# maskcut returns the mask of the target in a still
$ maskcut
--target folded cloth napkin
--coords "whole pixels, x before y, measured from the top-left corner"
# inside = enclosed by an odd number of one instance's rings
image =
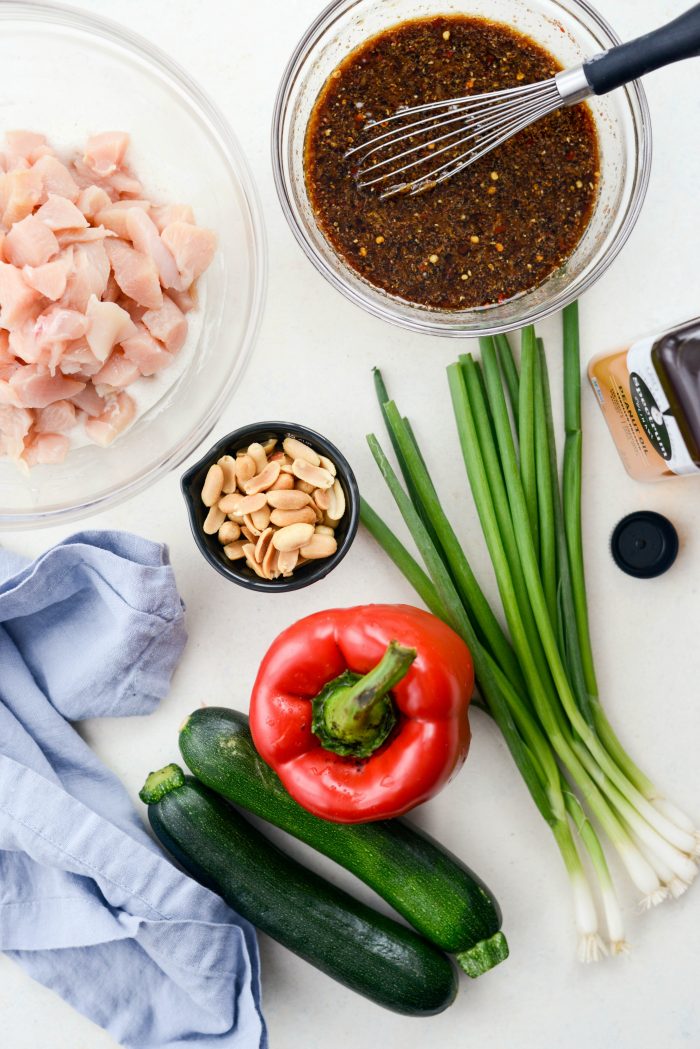
[[[254,930],[216,896],[177,870],[149,837],[118,780],[98,760],[68,721],[89,717],[148,714],[165,694],[186,639],[182,607],[165,547],[127,533],[82,532],[51,549],[32,564],[0,549],[0,949],[130,1049],[258,1049],[268,1044],[260,1010],[259,963]]]

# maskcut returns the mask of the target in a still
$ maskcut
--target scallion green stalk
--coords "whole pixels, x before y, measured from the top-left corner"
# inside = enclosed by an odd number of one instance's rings
[[[481,338],[483,369],[467,354],[447,371],[459,438],[472,492],[496,578],[510,641],[490,608],[443,509],[410,424],[390,400],[380,373],[374,375],[382,411],[406,487],[405,491],[374,435],[368,443],[425,565],[425,572],[376,513],[363,501],[362,520],[430,608],[462,636],[472,651],[482,706],[496,721],[537,807],[550,826],[567,869],[573,889],[581,958],[591,960],[603,953],[594,898],[577,847],[587,852],[605,916],[612,954],[627,950],[619,906],[601,842],[588,816],[590,812],[620,856],[646,907],[683,893],[696,876],[697,832],[688,817],[664,800],[624,750],[608,722],[598,696],[590,641],[584,579],[581,509],[582,459],[578,314],[572,307],[564,315],[565,447],[561,491],[544,345],[532,329],[524,329],[520,376],[507,338]]]

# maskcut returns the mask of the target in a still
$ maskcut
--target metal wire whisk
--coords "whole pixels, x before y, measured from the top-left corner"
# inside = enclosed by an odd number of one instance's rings
[[[681,16],[653,32],[594,56],[582,64],[557,74],[551,79],[513,88],[403,108],[390,116],[366,123],[364,132],[383,130],[348,151],[345,157],[354,159],[354,174],[359,187],[381,187],[380,200],[400,194],[415,195],[444,183],[538,120],[564,106],[578,103],[593,94],[602,95],[662,66],[700,54],[700,3]]]

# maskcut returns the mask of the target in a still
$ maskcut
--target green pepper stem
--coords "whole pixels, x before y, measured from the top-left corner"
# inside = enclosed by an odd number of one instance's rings
[[[363,676],[348,671],[327,684],[313,702],[313,729],[326,749],[359,757],[369,756],[384,742],[396,722],[396,717],[390,692],[405,676],[417,655],[416,650],[391,641],[379,663]]]

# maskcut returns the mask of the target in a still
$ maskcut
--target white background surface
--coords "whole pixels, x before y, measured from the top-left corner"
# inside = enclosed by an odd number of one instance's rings
[[[471,755],[460,777],[415,818],[477,869],[501,900],[512,959],[473,985],[463,978],[458,1002],[430,1021],[400,1018],[366,1003],[265,938],[261,943],[264,999],[272,1049],[375,1049],[418,1049],[429,1040],[443,1049],[614,1049],[680,1049],[700,1046],[699,953],[700,888],[646,915],[638,914],[634,891],[618,871],[632,956],[587,968],[576,963],[568,887],[553,843],[495,730],[475,712]],[[287,230],[274,194],[268,150],[270,116],[278,78],[292,48],[320,7],[317,1],[170,0],[92,1],[89,10],[118,19],[165,49],[195,76],[228,116],[246,151],[262,198],[270,249],[269,293],[263,326],[251,366],[211,440],[241,424],[263,418],[297,419],[327,434],[349,456],[368,499],[393,520],[388,497],[364,443],[364,434],[380,426],[369,370],[376,362],[427,449],[444,501],[481,577],[491,584],[480,532],[467,492],[448,403],[444,369],[462,347],[392,329],[348,304],[314,272]],[[700,819],[698,791],[700,571],[699,479],[643,487],[626,476],[588,387],[584,390],[586,555],[594,643],[604,699],[630,750],[668,794]],[[90,519],[87,526],[127,528],[168,543],[188,614],[190,641],[170,694],[153,717],[85,723],[84,735],[135,796],[147,771],[177,758],[177,725],[202,700],[247,708],[249,689],[260,658],[273,637],[292,620],[326,606],[412,599],[412,592],[367,536],[360,534],[349,556],[329,578],[307,590],[275,598],[247,593],[218,577],[203,562],[192,543],[174,474],[115,512]],[[583,357],[642,333],[700,314],[700,138],[700,63],[697,59],[647,78],[655,138],[654,172],[644,212],[625,251],[582,303]],[[0,1045],[5,1049],[111,1049],[113,1040],[0,957]],[[618,571],[607,552],[610,532],[620,515],[642,507],[670,515],[681,535],[681,552],[674,569],[657,581],[634,581]],[[599,0],[600,9],[624,38],[646,30],[683,11],[685,0]],[[33,556],[74,528],[5,536],[14,549]],[[542,327],[558,392],[558,323],[554,320]],[[369,899],[369,894],[335,871],[333,877]]]

